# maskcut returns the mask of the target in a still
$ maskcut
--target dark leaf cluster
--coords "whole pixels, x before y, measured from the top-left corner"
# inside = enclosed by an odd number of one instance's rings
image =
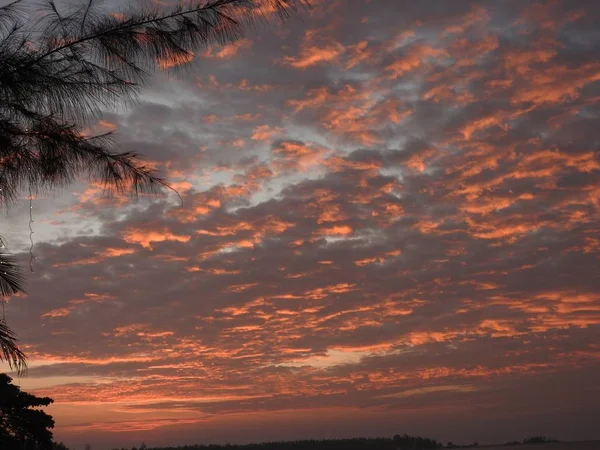
[[[0,449],[5,450],[51,450],[53,445],[52,439],[53,435],[50,430],[54,427],[53,417],[38,408],[49,405],[54,401],[47,397],[38,397],[21,391],[19,387],[12,384],[12,378],[5,374],[0,374]]]
[[[18,340],[14,332],[9,328],[4,320],[0,318],[0,360],[6,361],[11,368],[16,370],[20,373],[24,371],[26,367],[27,360],[26,356],[18,346]]]

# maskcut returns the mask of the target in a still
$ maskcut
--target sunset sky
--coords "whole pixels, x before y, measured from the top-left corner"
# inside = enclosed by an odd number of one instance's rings
[[[77,449],[90,442],[95,450],[140,444],[231,443],[284,439],[421,434],[447,442],[502,442],[542,434],[567,440],[599,438],[600,406],[600,232],[600,1],[558,0],[318,0],[314,7],[283,25],[259,26],[236,44],[199,49],[187,71],[156,75],[136,106],[108,112],[87,131],[97,133],[114,130],[121,149],[141,152],[182,194],[183,208],[173,193],[157,198],[103,197],[101,186],[81,182],[33,201],[34,273],[28,273],[27,295],[9,298],[5,314],[31,360],[27,376],[14,380],[26,390],[54,398],[55,438]],[[29,272],[29,203],[25,196],[2,219],[2,234]],[[178,62],[158,61],[167,70]]]

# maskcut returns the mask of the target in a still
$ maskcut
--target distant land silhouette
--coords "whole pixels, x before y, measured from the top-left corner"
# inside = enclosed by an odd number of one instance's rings
[[[405,435],[396,435],[391,438],[361,438],[287,441],[255,443],[239,445],[225,444],[227,445],[207,444],[160,447],[148,447],[142,443],[140,447],[124,448],[116,448],[112,450],[422,450],[446,448],[474,448],[503,449],[507,450],[517,447],[529,450],[589,450],[600,449],[600,441],[578,442],[561,442],[556,439],[540,436],[531,437],[520,441],[513,441],[501,444],[481,446],[476,442],[460,445],[449,442],[445,444],[435,439]]]
[[[415,437],[404,434],[405,435],[396,435],[392,438],[363,438],[289,441],[256,443],[240,445],[189,445],[173,447],[158,447],[146,448],[144,444],[139,448],[133,447],[130,450],[370,450],[374,449],[381,450],[413,449],[418,450],[438,449],[445,447],[442,443],[433,439],[421,437]],[[129,450],[125,448],[117,449],[112,450]]]

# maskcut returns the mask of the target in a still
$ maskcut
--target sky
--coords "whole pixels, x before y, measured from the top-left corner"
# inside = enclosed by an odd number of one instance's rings
[[[83,181],[33,200],[34,273],[28,273],[27,294],[7,299],[6,316],[31,360],[28,375],[14,380],[28,391],[54,398],[55,437],[76,449],[90,442],[95,450],[120,446],[264,441],[286,439],[421,434],[447,442],[501,442],[544,434],[565,440],[598,438],[597,419],[600,415],[600,142],[600,5],[590,1],[334,0],[321,2],[283,25],[260,26],[235,44],[199,49],[185,72],[157,74],[135,106],[107,112],[89,127],[91,133],[114,131],[120,149],[138,151],[180,191],[183,207],[173,193],[157,198],[105,197],[99,185]],[[2,216],[2,234],[28,269],[29,203],[24,192],[21,202]]]

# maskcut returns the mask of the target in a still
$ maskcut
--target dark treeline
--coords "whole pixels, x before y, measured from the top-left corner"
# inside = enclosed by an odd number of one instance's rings
[[[528,438],[527,438],[520,442],[519,441],[509,442],[504,445],[532,444],[549,443],[554,443],[559,442],[559,440],[554,438],[543,436],[536,436]]]
[[[392,438],[363,438],[291,441],[258,443],[239,445],[220,445],[214,444],[206,445],[202,444],[164,447],[154,447],[150,448],[143,444],[139,447],[115,449],[112,450],[422,450],[446,448],[470,448],[479,447],[477,442],[466,445],[458,445],[448,442],[445,446],[440,442],[433,439],[405,435],[396,435]],[[542,436],[537,436],[518,441],[507,442],[503,445],[525,445],[529,444],[559,442],[555,439]]]
[[[239,445],[190,445],[174,447],[156,447],[146,449],[143,444],[140,449],[135,447],[130,450],[423,450],[443,448],[443,444],[433,439],[419,437],[415,437],[404,434],[405,435],[397,435],[392,438],[364,438],[292,441],[280,442],[270,442]],[[113,450],[127,450],[123,448]]]

